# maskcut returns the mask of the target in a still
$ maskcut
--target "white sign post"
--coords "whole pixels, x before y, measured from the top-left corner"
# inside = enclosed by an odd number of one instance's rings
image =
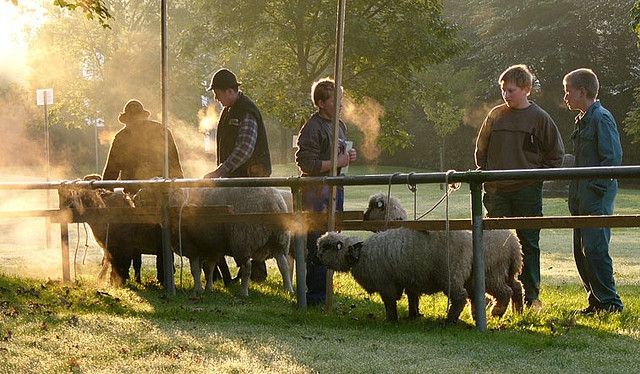
[[[50,162],[49,139],[49,133],[48,114],[47,105],[53,105],[53,89],[49,88],[50,89],[36,89],[36,102],[38,106],[44,106],[45,136],[45,147],[46,169],[46,176],[48,182],[50,178]],[[50,221],[47,217],[46,222],[46,248],[50,248]],[[48,188],[46,194],[46,201],[47,209],[50,209],[50,196]]]

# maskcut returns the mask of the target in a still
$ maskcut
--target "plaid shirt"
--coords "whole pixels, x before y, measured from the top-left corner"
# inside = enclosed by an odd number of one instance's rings
[[[257,137],[257,121],[251,114],[247,114],[247,116],[240,122],[238,136],[233,150],[229,157],[217,168],[221,173],[220,177],[225,177],[247,161],[253,153],[255,148]]]

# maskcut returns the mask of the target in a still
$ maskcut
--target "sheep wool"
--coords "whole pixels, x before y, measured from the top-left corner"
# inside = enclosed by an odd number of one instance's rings
[[[421,232],[404,228],[398,228],[376,233],[360,243],[357,239],[340,233],[331,232],[324,235],[318,240],[318,256],[325,265],[337,271],[350,271],[357,283],[370,293],[378,292],[384,302],[387,321],[394,321],[398,319],[397,310],[397,302],[405,290],[409,301],[409,318],[418,317],[419,301],[420,295],[441,292],[448,296],[451,303],[446,319],[446,323],[456,323],[466,303],[468,295],[464,285],[471,273],[471,256],[470,247],[465,245],[465,232],[451,232],[450,245],[447,254],[446,235],[442,232]]]

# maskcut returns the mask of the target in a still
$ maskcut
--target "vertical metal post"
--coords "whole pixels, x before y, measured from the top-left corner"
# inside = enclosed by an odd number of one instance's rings
[[[337,162],[339,129],[339,124],[341,108],[342,92],[342,73],[343,59],[344,31],[346,0],[338,0],[336,36],[335,64],[334,69],[335,86],[334,95],[334,104],[335,112],[333,118],[333,146],[331,162],[331,176],[337,176]],[[326,294],[325,311],[331,311],[333,302],[333,270],[328,269],[326,279]],[[328,231],[335,231],[336,195],[336,186],[331,187],[330,210],[328,220]]]
[[[62,268],[63,282],[70,282],[71,280],[70,274],[69,251],[69,243],[68,222],[60,222],[61,241],[62,261]]]
[[[162,58],[162,120],[164,131],[164,159],[163,178],[169,179],[168,152],[168,51],[167,28],[167,5],[166,0],[161,0],[161,32],[162,36],[161,40]],[[162,243],[163,245],[162,252],[164,264],[164,280],[167,293],[171,295],[175,295],[175,286],[173,270],[174,260],[173,252],[171,246],[171,242],[169,222],[168,205],[169,201],[168,190],[165,190],[163,194],[162,213]]]
[[[46,168],[46,181],[49,182],[50,180],[50,143],[49,124],[48,119],[47,98],[47,94],[45,91],[44,96],[44,109],[45,131],[45,146]],[[46,237],[45,240],[46,249],[49,249],[51,246],[51,222],[50,217],[45,217],[45,232]],[[49,209],[50,205],[50,192],[48,188],[46,191],[46,208]]]
[[[473,251],[473,276],[474,294],[473,296],[476,309],[474,313],[476,317],[476,326],[479,331],[486,331],[487,327],[485,297],[485,269],[484,258],[483,235],[483,219],[482,196],[482,183],[476,182],[470,182],[472,213],[472,229]]]
[[[294,241],[296,261],[295,260],[296,283],[296,291],[298,308],[303,309],[307,309],[306,290],[306,264],[305,253],[307,233],[303,226],[301,213],[303,209],[302,205],[302,192],[300,187],[296,186],[295,188],[292,188],[293,204],[293,212],[296,216],[296,228],[294,232]]]
[[[95,135],[95,167],[96,173],[101,174],[99,161],[99,146],[98,127],[98,123],[97,118],[94,123]]]

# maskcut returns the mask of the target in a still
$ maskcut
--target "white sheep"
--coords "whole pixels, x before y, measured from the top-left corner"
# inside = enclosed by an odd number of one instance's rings
[[[417,318],[419,308],[419,299],[422,294],[433,294],[442,291],[449,299],[451,304],[446,317],[447,324],[456,323],[466,303],[468,295],[464,283],[470,278],[472,262],[470,246],[465,244],[467,234],[460,232],[451,232],[451,242],[448,255],[446,251],[444,232],[421,232],[404,228],[396,228],[377,233],[362,241],[354,237],[349,237],[341,233],[331,232],[324,234],[318,241],[318,257],[323,264],[336,271],[350,271],[357,283],[370,293],[378,292],[384,302],[387,322],[398,320],[397,302],[405,291],[408,297],[410,318]]]
[[[483,234],[483,242],[485,262],[485,283],[486,293],[496,299],[491,311],[491,315],[501,317],[506,311],[511,300],[513,310],[520,313],[523,309],[523,289],[518,277],[522,269],[523,260],[521,246],[513,230],[485,230]],[[392,197],[387,205],[387,195],[380,193],[370,196],[369,206],[365,214],[365,220],[406,220],[406,211],[401,207],[399,199]],[[471,231],[464,231],[465,235],[457,237],[465,241],[465,245],[472,247]],[[473,295],[472,282],[469,278],[467,290],[469,295]],[[476,311],[472,300],[472,311]],[[389,207],[389,216],[385,215]]]
[[[200,275],[204,262],[214,265],[221,255],[233,256],[240,268],[242,294],[247,297],[250,272],[251,260],[264,261],[269,258],[275,257],[286,290],[293,293],[286,257],[289,251],[290,234],[287,229],[277,225],[257,223],[207,223],[196,217],[182,215],[171,219],[173,249],[189,258],[191,270],[195,282],[194,289],[196,293],[201,292]],[[203,206],[230,205],[235,213],[287,213],[285,200],[277,189],[269,187],[235,187],[225,188],[218,187],[214,188],[191,188],[177,190],[170,199],[170,206],[181,207],[185,204],[189,206]],[[206,274],[206,290],[211,288],[212,274]]]

